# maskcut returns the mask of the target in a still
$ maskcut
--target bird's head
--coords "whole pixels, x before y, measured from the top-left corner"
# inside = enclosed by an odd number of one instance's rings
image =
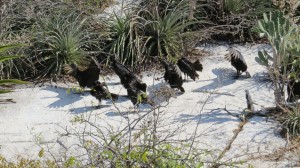
[[[63,67],[64,72],[69,75],[73,75],[72,76],[76,75],[78,68],[78,66],[74,63],[70,64],[65,64]]]
[[[226,51],[229,51],[234,48],[231,46],[229,46]]]
[[[98,81],[94,81],[93,85],[96,86],[102,84]]]

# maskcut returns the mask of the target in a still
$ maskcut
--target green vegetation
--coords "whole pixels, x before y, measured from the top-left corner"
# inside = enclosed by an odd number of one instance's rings
[[[299,14],[297,10],[298,4],[291,0],[283,4],[276,1],[266,0],[170,0],[151,1],[145,0],[137,6],[132,6],[130,11],[126,10],[120,15],[115,13],[110,16],[102,18],[98,14],[104,14],[103,9],[109,5],[113,4],[112,0],[99,1],[89,0],[84,2],[75,0],[49,1],[45,2],[41,0],[28,1],[16,0],[1,6],[0,21],[0,38],[3,45],[0,49],[0,70],[0,86],[12,83],[23,84],[23,81],[11,78],[38,80],[57,79],[63,76],[63,67],[67,64],[74,63],[84,66],[91,55],[105,66],[109,65],[109,56],[116,56],[119,62],[129,65],[135,70],[148,66],[154,56],[163,57],[175,62],[180,56],[187,54],[188,49],[193,48],[197,42],[203,43],[215,40],[224,40],[230,42],[240,42],[260,40],[258,33],[262,34],[267,38],[273,49],[273,55],[269,55],[266,51],[258,51],[257,62],[266,67],[275,86],[275,98],[279,109],[283,108],[285,104],[283,94],[287,81],[291,78],[298,80],[300,60],[300,31],[297,25]],[[204,167],[203,155],[210,155],[208,151],[195,151],[188,142],[176,142],[168,141],[157,136],[157,121],[152,121],[155,123],[153,127],[136,131],[132,131],[129,124],[125,131],[114,131],[104,134],[102,129],[85,120],[85,118],[77,117],[73,123],[84,123],[96,129],[98,134],[93,135],[89,132],[85,136],[96,136],[95,141],[86,140],[82,145],[89,153],[89,167],[159,167]],[[86,167],[78,158],[72,156],[59,163],[52,161],[18,159],[14,164],[0,157],[0,167]],[[283,124],[293,136],[299,135],[300,124],[299,107],[288,111],[286,119]],[[7,45],[16,42],[30,44],[17,50],[15,45]],[[0,89],[0,93],[6,93],[11,90]],[[160,112],[154,112],[153,116],[158,116]],[[14,56],[12,55],[24,55],[27,57]],[[44,157],[41,151],[39,158]],[[290,72],[289,66],[293,67]],[[107,60],[106,65],[103,60]]]
[[[294,137],[299,135],[300,130],[299,105],[291,109],[284,107],[286,106],[284,94],[288,81],[293,80],[298,81],[299,77],[300,67],[299,69],[300,62],[299,57],[300,59],[300,31],[299,26],[295,24],[285,17],[282,12],[272,12],[274,13],[264,14],[264,19],[259,21],[258,24],[260,33],[266,36],[270,43],[272,47],[273,55],[268,54],[265,50],[258,52],[258,57],[256,57],[256,61],[266,67],[268,71],[275,88],[274,87],[274,92],[277,111],[286,111],[286,116],[283,122],[284,127],[287,129],[287,133]]]
[[[11,49],[22,46],[23,45],[7,45],[5,46],[0,46],[0,66],[1,66],[3,62],[9,60],[21,57],[22,56],[9,56],[3,55],[1,54],[10,49]],[[18,84],[26,84],[28,83],[17,79],[2,79],[1,75],[0,78],[1,76],[0,83],[0,94],[11,92],[11,90],[2,89],[1,86],[1,85]],[[3,70],[1,69],[0,69],[1,72]]]
[[[85,27],[86,20],[80,18],[80,16],[72,13],[68,15],[62,14],[46,18],[41,18],[34,27],[33,31],[32,48],[32,57],[36,58],[39,62],[34,65],[39,72],[38,77],[43,77],[47,76],[52,78],[56,78],[62,74],[63,65],[73,63],[79,63],[83,62],[88,55],[88,53],[85,49],[95,41],[90,40],[91,33],[88,32]]]
[[[266,51],[259,51],[257,61],[267,67],[269,73],[272,80],[275,84],[275,99],[279,106],[283,104],[284,98],[283,100],[282,96],[284,92],[285,81],[279,82],[280,79],[286,79],[286,73],[281,76],[279,72],[279,67],[282,63],[283,69],[284,67],[284,72],[286,72],[287,65],[289,48],[288,43],[290,43],[286,40],[290,34],[290,33],[294,31],[291,27],[291,23],[285,18],[281,12],[276,12],[268,14],[270,15],[264,14],[264,19],[259,21],[258,23],[260,30],[260,32],[267,36],[269,41],[272,46],[273,52],[273,56],[269,55]]]
[[[298,107],[294,107],[292,110],[288,111],[287,117],[285,117],[285,121],[283,123],[284,128],[287,130],[288,135],[293,136],[291,137],[296,137],[300,135],[300,110],[299,112],[300,108]]]

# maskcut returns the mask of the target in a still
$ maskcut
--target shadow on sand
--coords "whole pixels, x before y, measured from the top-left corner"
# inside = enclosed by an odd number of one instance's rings
[[[213,90],[217,88],[221,88],[222,87],[233,84],[237,81],[235,80],[240,80],[238,79],[233,79],[232,75],[233,76],[237,72],[232,69],[226,68],[214,68],[216,69],[212,69],[213,74],[217,75],[215,76],[217,77],[211,80],[213,81],[209,84],[201,87],[197,89],[193,90],[193,92],[199,92],[209,90]]]
[[[59,95],[55,96],[58,100],[50,104],[48,107],[53,108],[63,107],[67,105],[71,104],[82,99],[83,98],[81,94],[68,93],[68,89],[70,88],[56,87],[50,86],[46,86],[46,87],[42,89],[45,90],[57,93]],[[43,99],[52,98],[54,97],[44,97]]]
[[[210,123],[219,124],[232,121],[239,121],[239,119],[230,115],[223,110],[222,109],[218,109],[208,113],[205,113],[197,115],[184,114],[180,114],[176,120],[180,122],[195,121],[197,122],[198,120],[201,124]],[[230,111],[234,114],[238,114],[241,112],[239,111]]]

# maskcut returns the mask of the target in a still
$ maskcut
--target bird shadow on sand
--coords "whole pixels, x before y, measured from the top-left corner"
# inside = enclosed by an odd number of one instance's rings
[[[93,111],[93,110],[97,110],[98,109],[111,107],[111,105],[105,104],[106,105],[88,106],[81,107],[71,108],[69,111],[73,114],[80,114]]]
[[[237,81],[235,80],[240,80],[238,79],[233,79],[232,75],[233,76],[234,76],[236,72],[232,69],[226,68],[216,68],[212,69],[213,74],[217,75],[215,76],[217,77],[211,80],[213,81],[209,84],[201,87],[197,89],[193,90],[193,92],[199,92],[203,91],[212,90],[223,87],[229,85],[233,84]]]
[[[72,114],[79,114],[89,112],[95,110],[102,109],[106,108],[113,107],[113,102],[110,100],[102,100],[102,104],[100,105],[85,106],[81,107],[71,108],[70,111]],[[127,95],[120,95],[120,96],[117,101],[114,102],[117,103],[115,104],[120,103],[130,100],[125,96]],[[95,98],[95,103],[96,101],[98,105],[98,100],[96,99]],[[103,104],[104,103],[106,104]]]
[[[195,121],[195,122],[199,121],[201,125],[202,124],[211,123],[217,124],[220,124],[228,122],[232,122],[239,121],[239,119],[235,117],[231,116],[223,110],[222,109],[218,109],[208,113],[204,113],[196,115],[186,114],[180,114],[176,119],[176,121],[182,122]],[[235,114],[239,114],[241,112],[237,111],[231,111],[231,113]]]
[[[42,89],[45,90],[57,93],[57,95],[53,97],[44,97],[41,99],[55,98],[59,98],[56,101],[48,105],[48,107],[53,108],[63,107],[67,105],[71,104],[80,100],[83,98],[81,94],[78,94],[68,93],[68,88],[59,87],[47,86],[46,87]]]
[[[122,111],[111,111],[104,114],[107,116],[112,117],[121,116],[132,115],[143,114],[151,111],[154,108],[151,105],[147,104],[140,104],[139,107],[137,107],[133,108],[133,106],[129,107],[130,109]]]

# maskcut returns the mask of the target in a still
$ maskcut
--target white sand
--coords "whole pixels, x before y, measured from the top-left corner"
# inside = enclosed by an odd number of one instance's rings
[[[264,48],[270,51],[269,45],[235,46],[243,54],[248,65],[248,70],[253,78],[232,79],[232,75],[235,75],[235,70],[224,58],[228,45],[204,47],[206,51],[210,51],[211,55],[201,59],[204,69],[199,73],[200,79],[193,81],[189,78],[189,82],[182,84],[186,91],[183,95],[178,94],[175,98],[171,98],[169,103],[166,107],[162,107],[160,130],[176,131],[175,136],[169,139],[181,139],[190,138],[196,130],[197,135],[195,147],[212,151],[212,155],[203,157],[208,161],[217,158],[231,140],[241,120],[221,109],[225,107],[233,114],[240,114],[246,108],[245,89],[249,90],[255,105],[256,110],[260,110],[266,107],[274,106],[273,92],[269,83],[262,80],[265,69],[254,60],[258,50]],[[0,120],[0,153],[9,159],[13,158],[19,155],[35,158],[42,147],[49,150],[58,157],[68,149],[68,155],[78,154],[79,147],[71,145],[81,142],[78,138],[71,136],[59,138],[61,133],[65,133],[66,129],[71,132],[80,132],[84,126],[79,124],[72,124],[71,120],[76,116],[91,116],[90,120],[101,128],[110,127],[115,130],[120,130],[126,126],[126,120],[109,101],[102,101],[103,108],[94,110],[93,106],[98,104],[97,100],[88,93],[83,96],[76,94],[67,94],[65,89],[72,86],[61,85],[57,88],[49,86],[23,89],[19,89],[12,93],[7,94],[3,97],[13,98],[17,103],[1,105]],[[293,164],[293,158],[284,158],[278,161],[263,159],[248,159],[257,156],[270,154],[279,149],[284,147],[288,144],[278,133],[279,123],[263,117],[253,117],[244,127],[232,144],[230,149],[220,161],[247,161],[257,167],[264,167],[268,165],[275,167],[285,167]],[[126,91],[120,84],[112,85],[120,81],[117,76],[104,77],[111,92],[125,95]],[[161,87],[164,83],[163,79],[159,81],[153,81],[153,73],[144,73],[143,80],[148,86],[148,94]],[[133,104],[127,98],[121,97],[116,104],[124,115]],[[141,106],[141,112],[127,114],[131,121],[145,113],[150,106]],[[205,93],[202,91],[222,93],[218,94]],[[154,76],[160,78],[162,72]],[[38,147],[36,141],[42,142]],[[242,167],[247,167],[246,163]],[[151,116],[146,119],[150,120]]]

